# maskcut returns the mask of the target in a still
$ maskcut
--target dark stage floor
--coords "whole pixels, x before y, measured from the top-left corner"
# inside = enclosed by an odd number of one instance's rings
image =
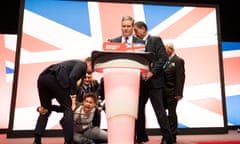
[[[226,134],[219,134],[197,135],[179,135],[177,138],[177,144],[197,144],[197,142],[214,142],[219,141],[217,142],[222,142],[238,144],[238,143],[240,144],[240,133],[236,133],[238,132],[235,130],[231,130]],[[7,139],[5,134],[0,134],[0,144],[32,144],[33,142],[33,138],[9,138]],[[63,138],[61,137],[44,137],[43,140],[43,144],[63,144]],[[150,136],[150,141],[147,143],[145,144],[159,144],[161,139],[161,136]]]

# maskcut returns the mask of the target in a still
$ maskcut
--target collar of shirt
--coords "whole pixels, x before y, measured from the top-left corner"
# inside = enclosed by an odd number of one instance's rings
[[[149,35],[150,34],[146,34],[143,39],[145,41],[146,41]]]
[[[175,55],[174,51],[168,58],[169,62]]]
[[[146,45],[147,43],[147,42],[149,34],[146,34],[144,38],[142,40],[146,41],[145,42]]]
[[[84,84],[82,85],[85,90],[89,87],[92,87],[90,85],[86,85]]]

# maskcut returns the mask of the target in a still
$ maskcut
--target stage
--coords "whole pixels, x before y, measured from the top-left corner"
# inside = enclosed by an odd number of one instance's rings
[[[240,133],[237,132],[237,130],[228,130],[230,131],[226,134],[217,134],[197,135],[179,135],[177,138],[177,144],[240,144]],[[6,138],[6,134],[0,134],[0,144],[32,144],[33,142],[33,138]],[[42,142],[44,143],[42,144],[63,144],[63,137],[44,137]],[[159,144],[161,140],[161,136],[157,136],[153,135],[155,136],[150,136],[150,141],[147,143],[145,144]]]

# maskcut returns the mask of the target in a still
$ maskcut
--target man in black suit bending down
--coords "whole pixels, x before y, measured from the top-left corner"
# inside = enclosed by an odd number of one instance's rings
[[[38,78],[37,84],[40,102],[41,104],[40,110],[43,109],[44,113],[39,115],[34,132],[35,137],[34,144],[41,144],[41,138],[44,134],[48,119],[53,109],[53,105],[52,105],[51,101],[54,97],[58,101],[63,112],[63,117],[64,125],[63,127],[65,144],[73,144],[73,122],[72,103],[71,96],[76,96],[77,92],[77,87],[85,77],[87,72],[91,72],[92,71],[91,67],[91,63],[87,63],[83,61],[77,60],[68,60],[63,62],[62,62],[48,66],[43,72],[41,72]]]

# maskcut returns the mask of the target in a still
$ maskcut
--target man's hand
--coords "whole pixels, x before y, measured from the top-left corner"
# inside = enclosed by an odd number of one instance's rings
[[[149,71],[149,72],[142,74],[142,79],[146,81],[152,77],[153,75],[153,73]]]
[[[41,115],[45,115],[48,111],[48,109],[43,108],[45,107],[39,106],[37,109],[37,110]]]
[[[71,95],[72,105],[72,110],[74,111],[76,107],[76,105],[77,99],[76,101],[77,95]]]
[[[175,96],[176,101],[177,100],[181,100],[183,98],[180,96]]]
[[[80,87],[82,80],[82,78],[80,78],[76,83],[77,87]]]

